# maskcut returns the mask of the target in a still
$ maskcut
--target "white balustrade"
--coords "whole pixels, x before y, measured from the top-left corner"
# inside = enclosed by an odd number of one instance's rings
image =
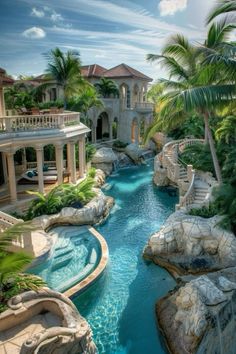
[[[65,113],[53,114],[48,114],[30,115],[12,116],[8,116],[0,117],[0,133],[11,132],[32,131],[36,130],[49,129],[62,129],[68,126],[80,124],[80,113],[76,112],[63,112]]]
[[[28,232],[24,234],[20,234],[12,240],[12,246],[9,248],[13,250],[17,248],[20,248],[25,250],[31,252],[33,248],[32,243],[31,235],[31,231],[29,230]],[[23,222],[23,220],[19,219],[16,218],[12,216],[1,211],[0,212],[0,233],[5,231],[7,229],[15,225]]]
[[[147,102],[139,102],[135,103],[135,109],[138,110],[148,110],[152,111],[154,108],[154,107],[153,103]]]

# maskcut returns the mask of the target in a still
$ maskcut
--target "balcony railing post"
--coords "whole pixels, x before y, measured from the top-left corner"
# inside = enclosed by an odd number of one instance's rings
[[[4,120],[5,118],[5,123],[6,131],[8,132],[12,131],[11,122],[11,118],[5,117]]]

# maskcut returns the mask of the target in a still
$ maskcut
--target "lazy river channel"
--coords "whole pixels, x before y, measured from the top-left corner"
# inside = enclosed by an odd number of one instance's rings
[[[105,193],[115,198],[115,205],[109,217],[105,223],[97,228],[106,240],[109,248],[109,263],[102,277],[90,288],[73,300],[80,312],[89,322],[93,331],[93,337],[100,354],[160,354],[165,353],[157,329],[155,315],[155,304],[158,298],[163,296],[175,286],[175,281],[165,270],[151,263],[145,262],[142,257],[142,251],[150,235],[159,229],[166,219],[174,210],[174,206],[177,201],[176,197],[170,196],[165,192],[159,190],[152,184],[153,162],[149,161],[146,165],[122,169],[112,175],[108,179],[104,189]]]

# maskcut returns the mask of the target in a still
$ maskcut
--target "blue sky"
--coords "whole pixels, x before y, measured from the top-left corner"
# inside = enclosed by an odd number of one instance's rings
[[[57,46],[63,50],[74,49],[79,50],[83,65],[96,63],[108,68],[124,62],[133,67],[156,79],[164,75],[162,69],[155,65],[147,63],[145,58],[147,53],[158,53],[169,35],[179,32],[187,36],[193,41],[201,41],[204,36],[204,22],[207,12],[216,1],[213,0],[72,0],[1,0],[0,25],[0,66],[6,69],[8,73],[15,76],[21,74],[41,74],[45,69],[46,63],[42,54]]]

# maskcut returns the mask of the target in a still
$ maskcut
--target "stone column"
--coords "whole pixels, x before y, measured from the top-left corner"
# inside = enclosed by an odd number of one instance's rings
[[[113,123],[112,121],[109,121],[109,140],[112,140],[113,138],[113,131],[112,127]]]
[[[5,184],[8,184],[8,180],[7,165],[7,160],[6,153],[2,152],[2,163],[3,167],[4,181]]]
[[[8,177],[10,194],[11,202],[13,203],[17,201],[17,196],[16,181],[15,172],[14,157],[14,153],[12,152],[10,152],[6,154],[7,158],[8,172]]]
[[[27,163],[26,154],[26,150],[27,149],[23,148],[22,157],[22,162],[23,174],[27,169]]]
[[[55,145],[56,161],[57,172],[58,180],[58,184],[62,184],[63,182],[63,144],[62,144]]]
[[[71,172],[70,171],[71,175],[71,182],[75,184],[77,179],[76,176],[76,164],[75,149],[75,145],[72,141],[70,144],[70,149],[69,147],[70,153],[70,160],[71,164],[70,168]]]
[[[79,174],[82,179],[84,176],[86,160],[85,151],[85,137],[82,137],[79,141]]]
[[[71,173],[71,147],[70,143],[67,143],[67,171],[70,175]]]
[[[0,116],[4,116],[6,115],[5,108],[4,94],[3,87],[0,87]]]
[[[44,193],[44,189],[43,172],[43,147],[36,147],[37,166],[38,178],[38,188],[40,193]]]
[[[93,123],[92,128],[92,143],[96,144],[97,137],[96,136],[96,130],[97,126]]]

